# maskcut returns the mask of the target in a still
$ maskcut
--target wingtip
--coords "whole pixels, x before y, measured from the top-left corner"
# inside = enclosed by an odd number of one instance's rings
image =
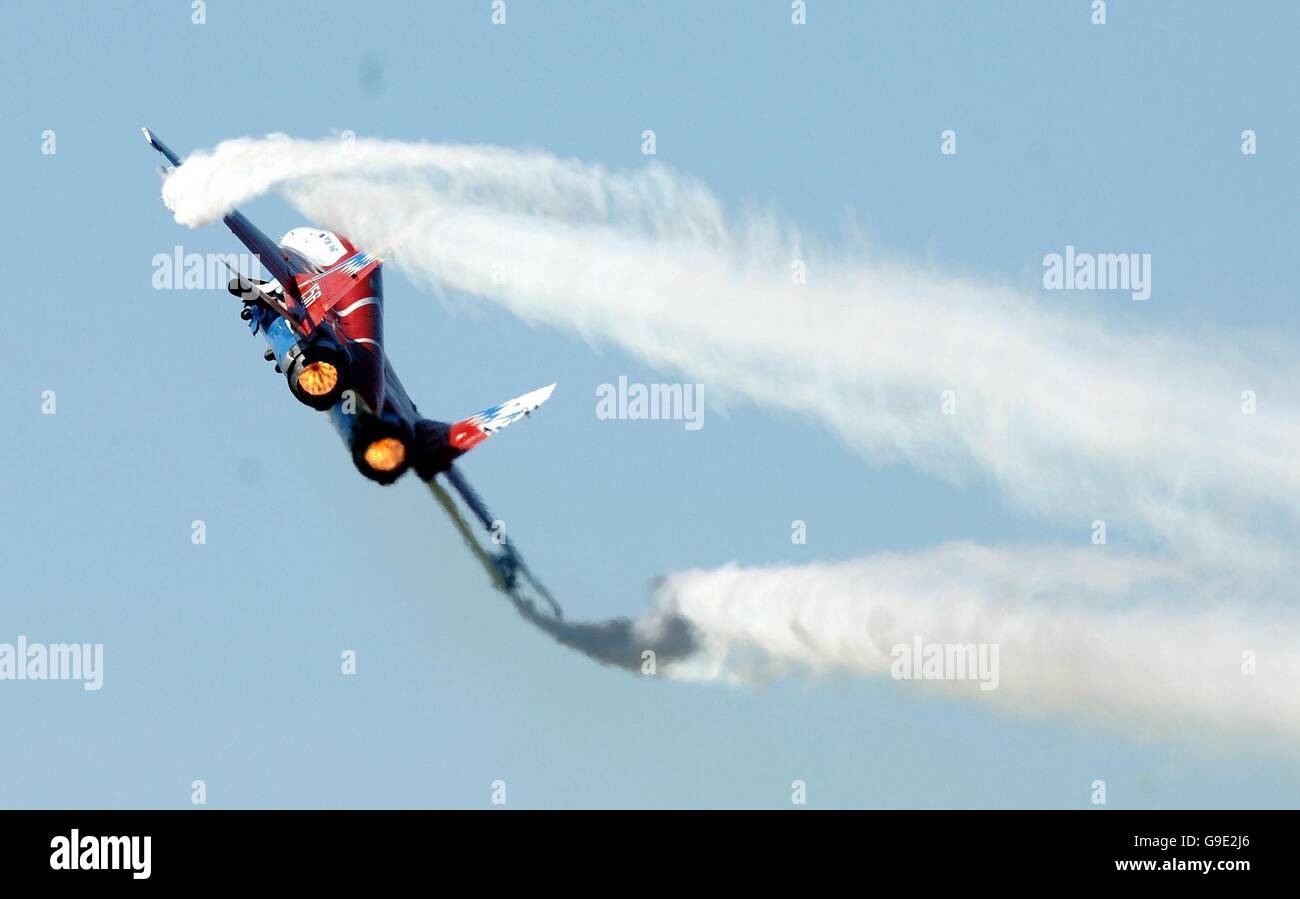
[[[525,400],[534,410],[546,402],[552,394],[556,386],[556,382],[549,385],[538,389],[525,396]]]
[[[520,397],[515,402],[521,403],[525,410],[525,414],[529,414],[539,408],[549,399],[557,384],[553,383],[545,387],[539,388]]]

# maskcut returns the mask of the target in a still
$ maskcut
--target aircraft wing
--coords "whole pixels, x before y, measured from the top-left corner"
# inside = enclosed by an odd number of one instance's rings
[[[450,493],[438,483],[437,476],[425,481],[439,503],[450,517],[465,543],[486,570],[494,586],[508,596],[522,612],[537,614],[538,606],[548,607],[551,613],[550,620],[557,621],[563,618],[562,609],[549,591],[530,570],[515,546],[499,529],[499,523],[494,519],[481,498],[454,466],[442,474],[472,519],[479,523],[487,540],[486,546],[475,538],[472,527]]]
[[[230,229],[284,289],[286,296],[293,296],[297,289],[295,275],[301,274],[297,267],[291,264],[278,245],[237,210],[233,210],[222,219]],[[143,134],[150,145],[167,159],[173,167],[182,165],[180,157],[147,128],[142,128]]]
[[[148,143],[156,150],[165,157],[172,166],[181,166],[181,161],[177,154],[152,133],[148,128],[142,128],[142,131]]]
[[[222,219],[227,226],[254,255],[285,291],[286,296],[291,296],[297,289],[295,275],[300,273],[296,266],[292,266],[277,244],[255,226],[238,210],[233,210]]]

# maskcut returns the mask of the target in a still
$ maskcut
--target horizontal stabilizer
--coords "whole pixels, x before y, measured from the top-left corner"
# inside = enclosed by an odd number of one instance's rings
[[[484,410],[451,425],[448,444],[455,450],[463,452],[472,448],[503,428],[536,410],[550,397],[557,384],[552,384]]]

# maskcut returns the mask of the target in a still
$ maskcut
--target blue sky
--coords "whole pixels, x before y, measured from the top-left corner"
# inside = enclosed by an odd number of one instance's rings
[[[1297,766],[1267,746],[1227,753],[1163,740],[1138,741],[1076,721],[1022,719],[868,680],[791,678],[758,690],[644,680],[597,666],[532,632],[489,587],[424,489],[412,481],[382,490],[358,477],[326,422],[290,399],[224,293],[151,289],[155,253],[238,251],[225,229],[182,230],[158,201],[157,159],[138,134],[146,124],[182,154],[239,135],[366,136],[538,148],[619,168],[642,166],[641,131],[655,129],[659,161],[700,179],[734,208],[769,208],[824,241],[864,241],[875,253],[1039,292],[1042,255],[1070,244],[1150,251],[1159,261],[1153,301],[1137,304],[1104,292],[1049,297],[1119,326],[1295,338],[1296,124],[1294,9],[1112,1],[1106,26],[1091,26],[1087,3],[889,4],[810,1],[807,26],[790,25],[788,2],[614,4],[509,0],[507,26],[491,26],[489,2],[343,5],[212,1],[204,25],[191,25],[189,4],[27,4],[9,9],[0,154],[6,174],[4,228],[11,264],[4,360],[0,639],[105,644],[104,689],[85,693],[76,684],[0,682],[0,806],[189,807],[191,781],[205,780],[210,807],[488,807],[491,782],[506,780],[510,807],[790,807],[790,781],[806,780],[811,807],[1090,807],[1090,782],[1105,779],[1110,807],[1297,806]],[[1010,506],[989,483],[952,484],[861,458],[803,419],[748,406],[710,407],[699,432],[672,422],[600,421],[593,412],[597,384],[670,378],[613,348],[522,323],[490,305],[437,302],[393,270],[386,272],[388,353],[425,413],[454,418],[555,380],[560,385],[542,413],[479,450],[463,465],[574,618],[639,613],[651,577],[692,566],[827,561],[960,539],[1000,542],[1078,537]],[[243,210],[273,236],[301,223],[281,200],[268,197]],[[959,155],[939,155],[939,133],[957,130]],[[791,520],[808,521],[808,545],[790,544]],[[1257,131],[1259,155],[1242,157],[1239,134]],[[358,653],[357,676],[339,674],[340,652]],[[207,545],[190,544],[192,520],[207,522]],[[41,415],[43,390],[57,391],[58,414]],[[40,152],[45,129],[57,133],[57,154]]]

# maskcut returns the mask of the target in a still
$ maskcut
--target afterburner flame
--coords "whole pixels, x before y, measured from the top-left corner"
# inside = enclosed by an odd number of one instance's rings
[[[337,386],[339,379],[338,369],[332,363],[321,361],[315,361],[304,366],[298,378],[298,385],[303,392],[309,395],[318,397],[327,395]]]
[[[395,470],[404,463],[406,456],[406,448],[402,441],[392,437],[384,437],[371,442],[367,447],[364,454],[364,459],[367,465],[375,471],[384,472],[390,472]]]

